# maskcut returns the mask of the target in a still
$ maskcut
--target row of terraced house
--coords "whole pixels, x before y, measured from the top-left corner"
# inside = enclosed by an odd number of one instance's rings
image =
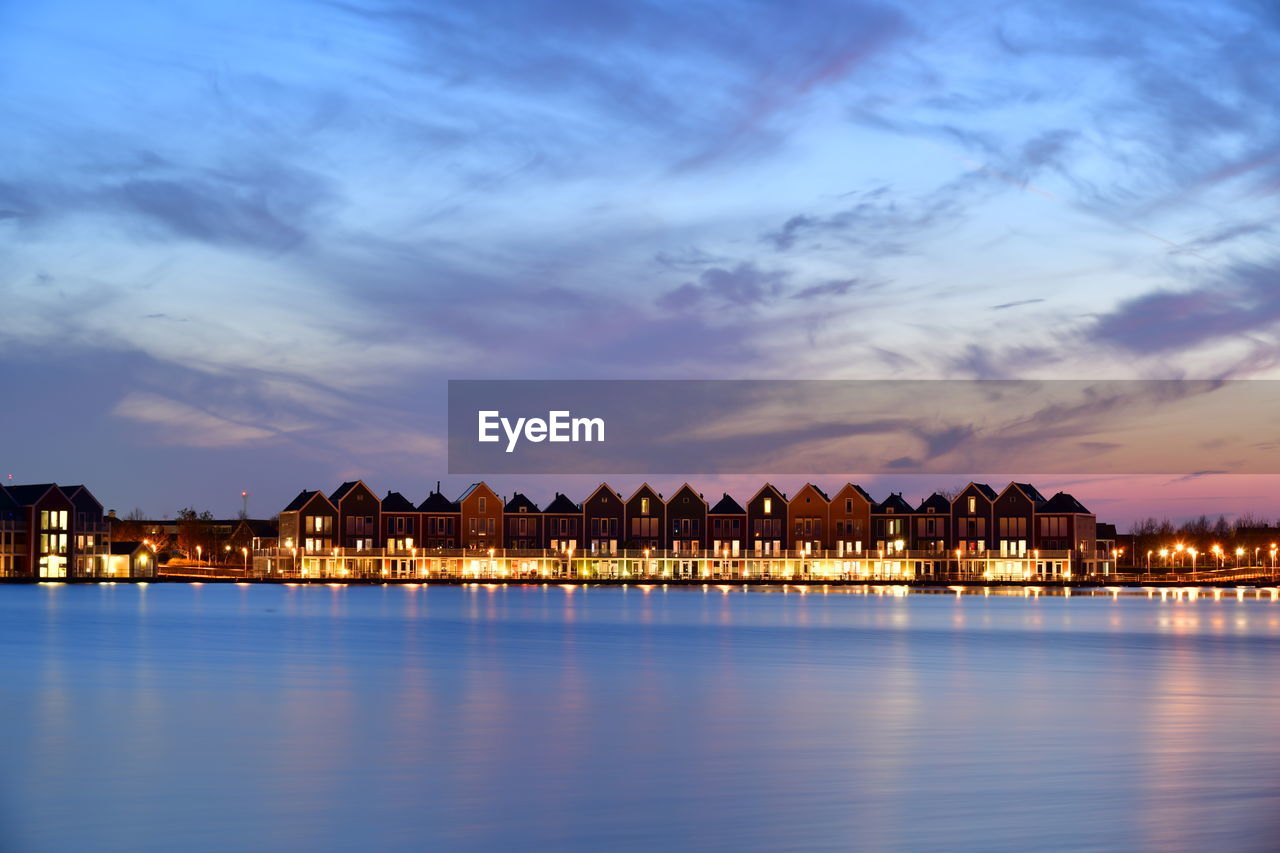
[[[767,483],[743,504],[726,493],[713,503],[687,483],[667,497],[645,483],[627,498],[604,483],[579,503],[560,492],[543,508],[518,491],[507,500],[481,481],[452,501],[437,488],[418,504],[395,491],[380,498],[362,481],[350,481],[330,494],[303,490],[279,515],[279,548],[255,555],[255,566],[266,573],[418,575],[453,572],[502,575],[542,573],[649,574],[658,569],[669,576],[744,576],[752,571],[831,572],[850,577],[869,572],[917,577],[982,566],[985,574],[1068,577],[1110,573],[1112,542],[1099,540],[1096,516],[1071,495],[1061,491],[1047,498],[1029,483],[1010,483],[999,491],[984,483],[971,483],[951,498],[937,492],[915,506],[896,492],[877,502],[860,486],[848,482],[832,495],[809,483],[790,497]]]

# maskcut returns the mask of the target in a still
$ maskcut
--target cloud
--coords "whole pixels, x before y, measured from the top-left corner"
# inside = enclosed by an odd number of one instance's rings
[[[991,310],[995,311],[1004,310],[1016,307],[1046,302],[1045,298],[1033,298],[1002,303],[991,306]]]
[[[1151,354],[1182,349],[1224,339],[1236,339],[1249,333],[1273,329],[1280,320],[1280,260],[1260,264],[1237,264],[1215,275],[1212,280],[1186,290],[1159,289],[1123,301],[1111,312],[1101,315],[1085,332],[1089,340],[1141,354]]]
[[[778,297],[787,278],[786,273],[777,270],[765,271],[748,262],[742,262],[732,268],[714,267],[703,271],[696,282],[688,282],[659,296],[658,305],[667,311],[684,311],[707,305],[723,308],[748,308],[757,307]]]
[[[803,288],[792,294],[790,298],[804,300],[825,297],[846,295],[863,283],[859,278],[831,281]]]
[[[150,426],[159,428],[158,436],[167,442],[190,447],[230,447],[260,442],[275,437],[276,431],[252,424],[239,422],[158,394],[146,392],[131,392],[121,399],[112,411],[114,415]]]

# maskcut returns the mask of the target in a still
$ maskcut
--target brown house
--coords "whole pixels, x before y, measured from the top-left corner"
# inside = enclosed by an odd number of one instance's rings
[[[469,550],[485,550],[502,548],[503,503],[492,489],[484,481],[470,485],[458,500],[461,511],[463,535],[463,547]]]
[[[1031,484],[1011,482],[997,497],[993,503],[994,533],[993,551],[998,549],[1000,556],[1024,557],[1038,547],[1034,541],[1035,518],[1038,508],[1046,503],[1046,499]]]
[[[5,503],[16,522],[12,525],[10,553],[12,564],[11,574],[18,576],[56,578],[66,577],[73,573],[76,555],[74,544],[74,504],[55,483],[0,487],[7,495],[8,499]]]
[[[689,484],[684,483],[673,495],[666,505],[669,549],[681,554],[696,554],[707,548],[708,524],[708,504],[700,493],[695,492]]]
[[[604,482],[583,503],[583,513],[586,536],[586,547],[591,553],[616,554],[620,546],[625,516],[624,503],[620,495]]]
[[[532,550],[542,548],[543,536],[542,531],[543,515],[537,506],[524,494],[516,492],[504,507],[504,548],[519,550]]]
[[[985,552],[990,544],[994,526],[992,507],[997,495],[990,485],[970,482],[951,502],[952,530],[952,541],[956,550],[972,554]]]
[[[829,525],[830,500],[826,494],[809,482],[787,503],[788,528],[787,539],[787,549],[808,553],[824,551],[830,546]]]
[[[543,548],[557,552],[564,552],[570,550],[579,550],[582,542],[583,508],[558,491],[554,498],[543,511]]]
[[[277,547],[279,540],[278,521],[266,519],[241,519],[232,532],[227,541],[230,553],[229,562],[234,563],[243,560],[246,549],[251,556],[254,551]]]
[[[833,550],[840,556],[861,555],[865,548],[870,548],[871,512],[874,503],[869,494],[858,485],[847,483],[832,499],[829,506],[829,527]]]
[[[374,549],[381,547],[380,517],[381,513],[380,502],[372,491],[361,481],[350,481],[342,484],[329,498],[338,511],[338,547],[360,550]]]
[[[421,514],[416,506],[399,492],[389,492],[381,502],[382,528],[384,547],[390,551],[412,554],[413,550],[420,547],[423,539],[420,529],[421,525]]]
[[[747,514],[745,509],[726,492],[722,498],[707,512],[710,546],[715,553],[722,553],[727,547],[731,557],[738,557],[747,547],[746,533],[747,529]]]
[[[460,549],[462,540],[462,514],[460,504],[443,496],[438,481],[436,487],[418,507],[421,518],[422,547],[430,549]]]
[[[875,504],[872,509],[873,544],[877,551],[886,554],[900,553],[909,547],[909,538],[914,509],[903,497],[901,493],[892,493],[885,499]]]
[[[935,492],[923,501],[916,509],[912,522],[912,527],[908,547],[916,551],[936,553],[944,555],[951,550],[949,532],[951,525],[950,502],[944,495]]]
[[[1070,558],[1062,564],[1047,563],[1041,567],[1046,574],[1063,574],[1069,571],[1077,577],[1099,571],[1097,538],[1098,526],[1095,515],[1070,494],[1060,491],[1038,506],[1035,518],[1036,548],[1041,551],[1070,551]],[[1103,570],[1114,570],[1114,564],[1108,564]]]
[[[751,551],[758,555],[772,555],[781,553],[787,541],[786,534],[787,504],[786,496],[770,484],[765,484],[748,503],[746,508],[748,531]]]
[[[110,560],[110,526],[105,517],[103,506],[84,485],[59,486],[73,505],[73,515],[70,522],[74,530],[72,575],[81,577],[105,574]]]
[[[279,515],[279,539],[281,547],[288,549],[298,548],[299,553],[316,554],[328,554],[339,545],[336,535],[338,524],[338,511],[328,497],[317,491],[303,490]]]
[[[659,550],[664,548],[666,525],[666,506],[660,494],[653,490],[650,485],[644,482],[625,503],[625,547],[632,550]]]

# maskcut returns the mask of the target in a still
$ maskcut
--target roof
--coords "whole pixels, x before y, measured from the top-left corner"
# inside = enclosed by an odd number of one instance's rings
[[[975,487],[990,499],[994,501],[998,496],[997,492],[989,485],[984,483],[971,483]]]
[[[718,501],[714,507],[709,510],[709,514],[745,514],[744,508],[734,499],[728,493],[724,493],[722,498]]]
[[[515,492],[509,501],[504,505],[504,511],[510,513],[518,513],[522,512],[531,513],[535,513],[540,512],[539,507],[525,495],[519,492]]]
[[[673,493],[673,498],[667,502],[669,503],[673,502],[676,496],[686,491],[705,505],[708,504],[702,494],[693,489],[690,484],[686,482]]]
[[[284,512],[294,512],[302,510],[311,499],[320,493],[314,490],[303,490],[285,507]]]
[[[1085,506],[1070,494],[1060,491],[1038,508],[1039,512],[1051,513],[1055,512],[1060,513],[1091,514]]]
[[[1117,538],[1117,532],[1115,524],[1105,523],[1096,523],[1096,539],[1113,540]]]
[[[252,535],[258,538],[274,538],[278,537],[278,527],[275,521],[268,519],[241,519],[239,526],[243,526],[248,528]]]
[[[476,491],[482,487],[493,494],[493,490],[483,481],[482,481],[469,485],[467,488],[458,499],[456,503],[460,503],[465,500]]]
[[[936,492],[921,502],[917,511],[921,513],[926,513],[931,506],[937,513],[945,513],[950,511],[950,501],[940,493]]]
[[[101,509],[102,505],[91,491],[81,484],[66,486],[60,486],[61,491],[79,508],[83,509],[85,498]]]
[[[0,486],[0,514],[5,515],[11,515],[17,512],[19,506],[9,495],[4,486]]]
[[[126,540],[124,541],[113,541],[110,545],[110,553],[113,555],[119,555],[126,556],[131,555],[143,547],[143,542],[135,540]]]
[[[804,488],[812,488],[814,492],[818,494],[824,501],[830,503],[830,497],[821,489],[812,483],[806,483],[797,493],[797,498],[801,492],[804,491]]]
[[[896,514],[914,512],[914,508],[904,499],[901,493],[892,493],[882,501],[874,504],[872,511],[878,513],[884,513],[890,511]]]
[[[330,496],[330,500],[336,505],[358,486],[361,486],[368,490],[368,487],[361,480],[351,481],[342,483],[336,491]],[[369,490],[371,494],[373,490]]]
[[[387,495],[381,502],[381,511],[385,513],[417,512],[417,507],[399,492],[389,491]]]
[[[646,482],[644,482],[635,490],[631,496],[627,498],[625,502],[629,503],[644,492],[648,492],[651,496],[664,503],[662,495]]]
[[[462,510],[458,502],[450,501],[438,490],[430,493],[426,499],[418,506],[418,510],[423,512],[446,513],[458,513]]]
[[[10,485],[5,487],[13,501],[20,506],[30,506],[36,503],[47,494],[50,490],[55,488],[57,484],[48,483],[44,484],[20,485]]]
[[[1040,504],[1046,501],[1045,497],[1038,491],[1034,485],[1027,483],[1011,482],[1010,486],[1016,487],[1020,490],[1031,500],[1036,504]]]
[[[554,499],[543,510],[544,513],[565,514],[577,514],[581,512],[581,506],[575,503],[562,493],[557,492]]]
[[[606,483],[601,483],[587,498],[583,503],[585,504],[594,499],[603,488],[610,494],[617,498],[620,503],[624,502],[621,495],[614,489]]]

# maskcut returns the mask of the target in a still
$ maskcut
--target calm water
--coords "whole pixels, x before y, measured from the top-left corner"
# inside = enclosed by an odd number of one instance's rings
[[[150,586],[0,586],[0,851],[625,849],[766,850],[1276,850],[1280,844],[1280,604],[1269,600],[1165,601],[1144,597],[881,596],[731,589],[313,587],[154,584]]]

